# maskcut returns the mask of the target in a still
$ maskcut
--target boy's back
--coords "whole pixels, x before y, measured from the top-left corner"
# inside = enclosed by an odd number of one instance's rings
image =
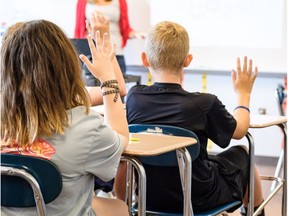
[[[209,202],[212,208],[215,204],[219,205],[219,197],[224,201],[226,196],[233,190],[237,196],[240,196],[238,188],[228,187],[223,177],[217,174],[221,167],[208,159],[207,149],[207,135],[216,143],[220,143],[222,147],[227,147],[230,141],[236,125],[235,119],[225,110],[225,108],[216,96],[210,94],[196,93],[190,93],[184,90],[179,84],[167,83],[155,83],[151,86],[146,86],[142,85],[132,87],[128,94],[126,104],[128,124],[144,123],[149,124],[160,124],[178,126],[195,132],[200,140],[201,146],[200,154],[197,159],[193,162],[193,182],[192,197],[194,210],[198,211],[206,209]],[[147,177],[147,209],[154,210],[160,210],[181,211],[183,206],[182,199],[182,191],[178,167],[161,167],[145,166]],[[230,167],[230,170],[226,168],[222,171],[232,176],[237,170]],[[217,159],[217,163],[226,163]]]

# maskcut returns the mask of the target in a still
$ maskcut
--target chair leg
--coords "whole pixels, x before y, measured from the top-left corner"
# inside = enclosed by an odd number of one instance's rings
[[[284,153],[283,149],[282,149],[278,160],[275,172],[274,177],[280,177],[281,170],[283,166]],[[276,185],[276,181],[273,181],[270,189],[270,192],[274,191]]]

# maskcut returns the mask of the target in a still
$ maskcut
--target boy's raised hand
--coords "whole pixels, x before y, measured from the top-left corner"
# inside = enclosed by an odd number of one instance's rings
[[[234,89],[236,93],[242,95],[242,94],[246,94],[250,95],[251,92],[256,78],[258,74],[258,69],[256,66],[253,73],[252,69],[253,63],[251,59],[250,58],[248,63],[247,60],[247,56],[244,57],[243,65],[241,68],[241,65],[240,58],[237,58],[237,72],[236,70],[232,70],[232,81]]]

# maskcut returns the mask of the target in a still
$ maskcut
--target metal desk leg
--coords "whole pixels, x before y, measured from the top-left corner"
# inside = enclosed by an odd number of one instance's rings
[[[283,166],[284,152],[284,150],[282,149],[279,157],[275,171],[274,177],[277,178],[281,176],[281,170]],[[278,182],[274,181],[273,181],[271,185],[270,192],[273,192],[276,186],[276,183]]]
[[[192,160],[190,155],[187,149],[185,148],[181,149],[176,150],[181,180],[182,185],[184,206],[183,215],[186,216],[193,216],[193,212],[191,200],[192,177]]]
[[[132,156],[127,155],[123,155],[121,159],[123,161],[125,161],[129,163],[127,164],[131,164],[131,168],[132,172],[128,169],[130,165],[128,165],[127,177],[128,175],[128,187],[132,187],[133,183],[133,174],[134,169],[136,169],[138,176],[139,179],[138,184],[138,216],[145,216],[146,214],[146,175],[145,170],[143,166],[139,160]],[[132,192],[132,188],[129,188],[128,190],[128,206],[130,211],[132,206],[132,202],[131,200],[129,204],[129,199],[132,200]]]
[[[249,197],[248,210],[248,214],[246,215],[253,216],[254,210],[254,162],[255,164],[254,157],[255,152],[254,147],[254,140],[252,136],[248,131],[245,135],[248,141],[249,145],[250,164],[250,171],[249,188]]]
[[[288,201],[287,200],[288,186],[287,188],[288,174],[287,160],[288,155],[287,142],[287,131],[286,124],[283,123],[283,124],[278,125],[281,129],[283,133],[284,137],[284,147],[283,145],[284,155],[283,172],[283,178],[284,180],[282,202],[282,214],[283,216],[287,216]]]

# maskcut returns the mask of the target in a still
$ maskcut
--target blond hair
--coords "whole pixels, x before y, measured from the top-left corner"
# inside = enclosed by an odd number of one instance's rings
[[[151,67],[154,71],[165,70],[169,71],[172,73],[178,73],[179,69],[183,66],[183,63],[189,51],[189,37],[187,32],[185,28],[178,24],[173,22],[168,21],[164,21],[159,23],[154,26],[148,35],[145,46],[145,50],[149,63]]]
[[[35,141],[39,135],[50,136],[56,133],[63,134],[65,129],[70,124],[67,110],[82,105],[86,107],[86,113],[88,113],[90,101],[82,79],[81,70],[81,65],[75,48],[62,30],[56,25],[51,22],[43,20],[36,20],[10,26],[4,38],[1,50],[1,142],[16,142],[21,145],[27,145]]]

